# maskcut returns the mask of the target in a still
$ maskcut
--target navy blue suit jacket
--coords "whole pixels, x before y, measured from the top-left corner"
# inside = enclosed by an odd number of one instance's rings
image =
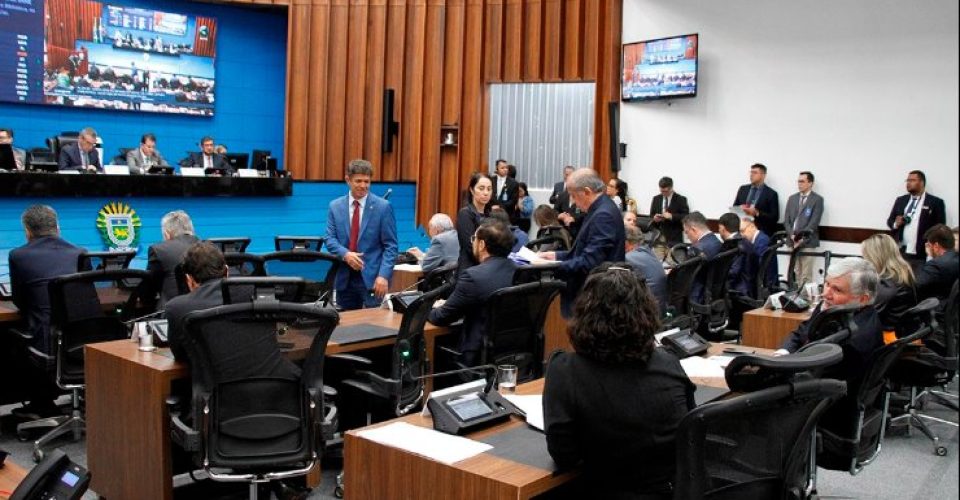
[[[50,306],[48,284],[53,278],[77,272],[78,257],[85,250],[57,237],[40,237],[33,240],[9,252],[9,269],[14,303],[26,319],[28,331],[33,337],[32,346],[48,354],[52,344],[49,336]]]
[[[181,166],[185,167],[204,168],[203,152],[191,152],[188,157],[181,162]],[[224,155],[216,153],[212,155],[212,164],[214,169],[223,170],[232,175],[235,171],[226,159]]]
[[[925,262],[916,275],[917,283],[917,292],[921,300],[930,297],[935,297],[944,301],[949,295],[953,285],[960,273],[960,262],[957,252],[950,250],[941,256]]]
[[[460,347],[461,352],[480,351],[487,320],[486,302],[493,293],[500,289],[512,286],[516,264],[504,257],[492,257],[477,265],[464,269],[456,282],[454,290],[444,304],[430,312],[429,321],[438,326],[449,325],[461,318],[464,318]]]
[[[58,161],[58,170],[79,170],[83,168],[82,160],[79,147],[79,143],[74,142],[63,146],[60,150]],[[87,153],[89,164],[95,166],[98,171],[103,171],[99,156],[98,150],[95,148]]]
[[[398,248],[396,222],[392,207],[388,201],[369,192],[363,209],[356,251],[363,254],[364,267],[361,273],[368,290],[372,288],[377,277],[384,277],[389,282],[392,276]],[[350,231],[351,223],[349,207],[350,195],[345,195],[330,202],[327,219],[326,244],[328,251],[342,259],[349,251]],[[335,289],[342,290],[346,288],[351,270],[348,266],[342,264],[335,280]]]
[[[570,251],[556,251],[556,259],[562,262],[557,269],[557,275],[566,281],[567,286],[561,297],[561,305],[564,316],[568,316],[573,302],[590,272],[603,262],[622,262],[625,258],[625,230],[620,209],[609,197],[600,195],[589,208]]]
[[[754,206],[760,213],[755,219],[756,226],[769,235],[776,233],[780,228],[779,220],[780,214],[778,193],[765,184],[761,186],[760,193]],[[746,204],[751,186],[751,183],[740,186],[734,201],[734,206],[738,206]]]
[[[719,235],[712,232],[707,232],[696,242],[694,242],[692,246],[700,251],[706,261],[712,260],[718,254],[723,250],[723,243]],[[690,296],[695,302],[702,303],[705,286],[707,263],[705,262],[698,273],[692,286]]]

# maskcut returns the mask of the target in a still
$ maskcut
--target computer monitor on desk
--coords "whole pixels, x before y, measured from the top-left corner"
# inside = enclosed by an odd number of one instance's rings
[[[271,151],[267,150],[253,150],[253,157],[252,168],[259,170],[263,170],[267,171],[269,177],[277,177],[277,159],[271,156]]]
[[[5,170],[12,171],[16,170],[16,163],[12,146],[11,144],[0,144],[0,170]]]
[[[224,155],[226,160],[231,166],[235,171],[248,168],[249,164],[249,153],[229,153]]]

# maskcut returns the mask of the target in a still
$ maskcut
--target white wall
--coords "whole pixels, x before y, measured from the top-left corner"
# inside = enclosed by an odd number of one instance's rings
[[[883,228],[894,198],[903,193],[907,171],[921,168],[928,176],[928,191],[946,200],[948,225],[958,224],[958,2],[954,0],[899,1],[893,0],[815,0],[795,2],[760,0],[624,0],[623,42],[692,33],[700,33],[700,69],[698,97],[671,102],[621,103],[621,141],[630,144],[621,175],[645,212],[657,188],[656,181],[665,174],[674,178],[676,190],[690,199],[691,207],[714,219],[727,210],[739,185],[748,182],[749,165],[760,161],[769,167],[768,183],[780,193],[781,214],[786,197],[796,191],[797,172],[810,169],[817,177],[815,189],[827,199],[823,225]]]

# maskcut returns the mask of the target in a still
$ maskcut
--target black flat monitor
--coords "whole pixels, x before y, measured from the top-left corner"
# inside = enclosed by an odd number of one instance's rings
[[[223,279],[221,283],[221,291],[224,304],[231,304],[244,303],[253,301],[274,300],[285,302],[302,302],[306,282],[303,278],[287,277],[232,277]]]
[[[175,170],[174,167],[167,165],[152,165],[147,171],[148,174],[155,175],[173,175]]]
[[[222,168],[206,168],[203,173],[208,176],[216,175],[217,176],[230,176],[230,171],[226,169]]]
[[[0,170],[7,170],[11,171],[16,170],[16,163],[13,149],[11,144],[0,144]]]
[[[228,153],[224,155],[227,162],[231,165],[234,170],[245,169],[249,168],[249,153]]]
[[[269,160],[273,160],[275,166],[275,160],[271,156],[271,151],[267,150],[253,150],[253,157],[252,168],[259,170],[268,170],[269,164]],[[274,171],[276,168],[274,165]]]

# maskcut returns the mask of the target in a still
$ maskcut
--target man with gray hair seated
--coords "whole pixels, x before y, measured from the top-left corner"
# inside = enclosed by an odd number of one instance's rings
[[[845,373],[844,379],[862,375],[868,359],[875,350],[883,345],[882,326],[873,304],[879,281],[878,274],[873,265],[861,258],[846,258],[833,261],[827,270],[822,297],[822,303],[815,308],[810,319],[802,323],[790,335],[776,354],[785,354],[794,352],[811,341],[809,328],[821,312],[838,307],[860,307],[853,318],[858,328],[854,334],[841,344],[844,351],[843,369]],[[827,332],[817,332],[821,337]]]
[[[450,217],[443,213],[437,213],[432,216],[428,223],[427,232],[431,240],[430,246],[426,253],[415,246],[407,250],[421,261],[421,268],[424,273],[431,271],[444,265],[458,261],[460,249],[456,230]]]
[[[625,258],[632,268],[637,276],[644,280],[647,287],[656,300],[662,315],[667,304],[667,292],[666,275],[661,261],[656,256],[645,239],[642,231],[634,225],[625,226],[626,241],[625,246]]]
[[[161,226],[163,241],[150,246],[148,250],[148,263],[147,270],[153,277],[153,282],[160,292],[158,307],[163,307],[166,302],[179,294],[175,273],[176,266],[181,263],[184,255],[191,246],[200,240],[196,237],[192,222],[188,214],[181,210],[168,212],[161,220]]]

